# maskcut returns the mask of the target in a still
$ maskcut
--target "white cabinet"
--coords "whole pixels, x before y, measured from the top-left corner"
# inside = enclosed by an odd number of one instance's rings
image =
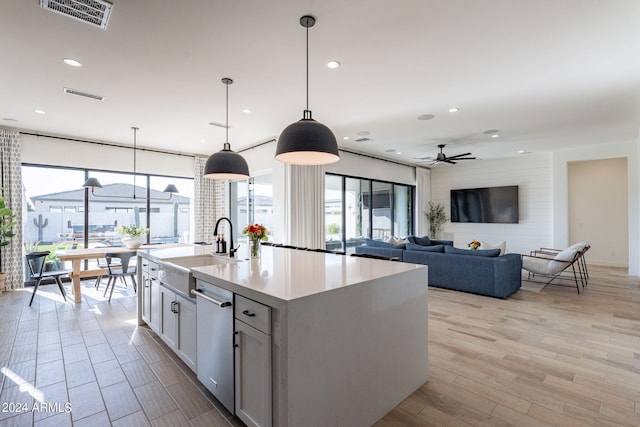
[[[194,371],[196,370],[196,309],[195,302],[180,295],[160,284],[159,289],[161,313],[160,318],[160,336],[179,357]]]
[[[270,308],[266,306],[236,294],[235,301],[235,395],[236,415],[248,426],[272,426],[272,400],[271,327]]]
[[[140,257],[139,264],[141,267],[141,276],[140,280],[142,291],[138,294],[141,299],[141,316],[144,321],[148,325],[158,334],[161,309],[160,311],[160,302],[159,283],[157,274],[158,272],[158,265],[156,262]]]

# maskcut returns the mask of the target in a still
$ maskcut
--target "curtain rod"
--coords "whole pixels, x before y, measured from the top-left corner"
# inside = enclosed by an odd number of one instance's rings
[[[133,150],[133,147],[125,145],[107,142],[92,141],[74,138],[42,134],[27,132],[22,132],[21,130],[20,134],[25,135],[63,140],[106,146],[120,148],[129,149]],[[197,156],[194,154],[189,154],[178,152],[165,151],[157,149],[149,148],[143,148],[137,147],[136,150],[175,155],[194,158]]]

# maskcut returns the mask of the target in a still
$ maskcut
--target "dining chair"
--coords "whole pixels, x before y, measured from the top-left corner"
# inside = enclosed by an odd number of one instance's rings
[[[106,253],[105,256],[107,271],[108,282],[104,292],[104,297],[109,290],[109,286],[111,286],[111,290],[109,294],[109,302],[111,299],[117,278],[122,278],[126,286],[126,278],[130,277],[132,281],[134,291],[137,291],[137,285],[135,280],[135,276],[137,273],[137,265],[130,265],[131,259],[137,256],[137,251],[129,251],[131,252],[113,253]]]
[[[66,293],[60,277],[70,274],[70,270],[65,270],[45,271],[46,258],[50,253],[50,251],[40,251],[38,252],[32,252],[25,255],[27,265],[31,274],[31,278],[35,280],[35,283],[32,295],[29,303],[29,307],[31,306],[37,290],[43,279],[51,278],[55,280],[60,290],[65,301],[66,301]]]

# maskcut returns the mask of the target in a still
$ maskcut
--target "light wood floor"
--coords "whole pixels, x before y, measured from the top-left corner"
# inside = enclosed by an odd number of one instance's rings
[[[520,290],[510,298],[502,300],[434,288],[430,288],[429,360],[430,380],[422,387],[377,423],[376,427],[401,426],[640,426],[640,281],[626,275],[622,269],[590,268],[591,281],[579,296],[575,288],[549,285],[538,293]]]
[[[549,285],[537,293],[520,290],[506,301],[430,287],[429,346],[430,380],[375,425],[379,427],[398,426],[591,426],[640,426],[640,282],[619,270],[591,267],[591,282],[580,296],[574,288]],[[0,407],[0,426],[166,426],[220,426],[239,425],[197,381],[194,376],[150,330],[135,326],[135,293],[118,286],[110,304],[93,290],[90,282],[83,286],[83,304],[63,303],[55,286],[44,286],[31,308],[27,306],[31,288],[0,295],[0,403],[27,403],[27,413]],[[40,400],[49,403],[48,407],[34,413],[32,405]],[[64,403],[71,403],[71,413],[64,412]]]

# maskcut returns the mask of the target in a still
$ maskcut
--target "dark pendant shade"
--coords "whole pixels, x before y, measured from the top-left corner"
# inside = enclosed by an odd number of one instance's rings
[[[335,136],[331,130],[323,124],[318,122],[311,118],[311,111],[305,110],[303,118],[285,128],[278,139],[275,158],[280,161],[291,164],[306,165],[319,165],[337,162],[339,158],[338,145]]]
[[[225,143],[223,150],[213,154],[207,160],[204,171],[204,177],[214,179],[238,180],[242,179],[246,179],[250,178],[248,165],[242,156],[231,150],[229,143]]]

